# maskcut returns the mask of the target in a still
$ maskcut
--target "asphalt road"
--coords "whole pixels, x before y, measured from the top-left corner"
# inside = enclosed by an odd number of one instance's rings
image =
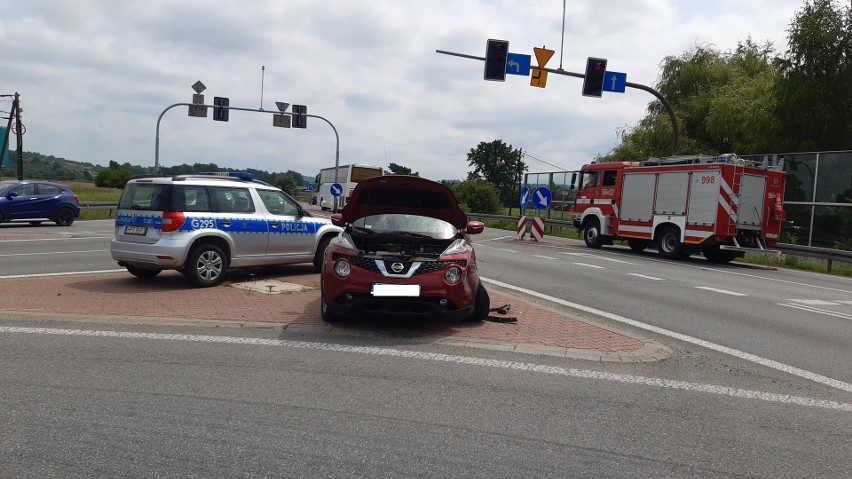
[[[341,336],[266,328],[179,327],[2,320],[0,328],[0,477],[164,476],[463,477],[849,477],[848,457],[852,451],[852,391],[816,380],[824,376],[849,385],[852,360],[852,285],[848,279],[787,270],[769,271],[739,266],[711,266],[706,261],[667,262],[650,252],[638,255],[617,247],[590,251],[580,242],[556,240],[549,246],[499,239],[505,232],[489,230],[475,239],[480,271],[493,288],[505,288],[543,305],[649,335],[673,348],[672,358],[652,363],[607,363],[451,347],[398,336]],[[112,221],[75,222],[71,227],[0,225],[0,280],[19,275],[58,274],[119,269],[108,255]],[[784,370],[758,362],[751,355],[797,369]]]
[[[753,266],[710,264],[700,256],[687,261],[665,261],[652,250],[637,255],[625,247],[608,247],[598,250],[587,248],[583,242],[553,239],[545,245],[496,239],[500,232],[490,231],[477,240],[477,258],[482,276],[539,293],[737,350],[852,384],[852,278],[827,275],[786,269],[768,270]]]
[[[56,325],[56,329],[11,329],[6,321],[0,331],[0,476],[9,477],[488,477],[847,477],[852,427],[852,405],[692,382],[669,381],[655,377],[671,366],[660,364],[642,367],[644,376],[606,372],[600,363],[438,347],[393,339],[351,339],[288,335],[277,329],[240,330]],[[719,380],[730,381],[719,359],[697,358],[695,364],[681,363],[682,368],[699,367]],[[738,370],[739,382],[762,382],[756,370]],[[810,386],[784,384],[806,393]]]

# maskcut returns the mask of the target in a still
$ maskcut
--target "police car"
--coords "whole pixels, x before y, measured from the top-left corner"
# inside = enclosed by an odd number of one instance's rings
[[[326,246],[342,229],[331,224],[329,219],[313,216],[294,199],[276,187],[254,179],[247,173],[217,173],[209,174],[135,177],[126,184],[119,202],[111,248],[111,256],[133,276],[150,279],[164,270],[179,270],[193,284],[200,287],[214,286],[226,279],[229,268],[235,268],[312,262],[317,270],[321,269]]]

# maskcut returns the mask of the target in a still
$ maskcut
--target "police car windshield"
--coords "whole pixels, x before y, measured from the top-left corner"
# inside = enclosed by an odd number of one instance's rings
[[[421,236],[427,236],[436,239],[451,239],[457,234],[455,228],[448,222],[433,217],[405,214],[382,214],[368,216],[358,219],[353,223],[353,227],[362,230],[378,233],[400,233]]]

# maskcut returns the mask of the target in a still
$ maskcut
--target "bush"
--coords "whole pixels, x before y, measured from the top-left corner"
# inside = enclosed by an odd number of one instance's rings
[[[469,180],[456,185],[455,190],[456,195],[459,202],[467,207],[466,212],[472,212],[488,214],[499,214],[502,210],[500,202],[498,190],[491,184],[483,180]]]

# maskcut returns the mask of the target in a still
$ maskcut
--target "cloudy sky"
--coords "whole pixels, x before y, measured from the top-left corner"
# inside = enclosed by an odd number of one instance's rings
[[[231,107],[276,111],[275,101],[306,105],[309,113],[327,118],[339,133],[340,163],[400,164],[434,180],[464,178],[469,168],[465,155],[480,143],[499,139],[548,163],[526,158],[532,172],[576,168],[618,144],[618,129],[637,123],[652,96],[631,88],[625,94],[605,93],[603,99],[581,97],[582,79],[551,74],[544,89],[531,87],[529,77],[509,76],[504,83],[483,81],[483,62],[436,53],[436,49],[483,57],[487,38],[509,40],[512,53],[532,54],[535,46],[557,51],[546,67],[582,73],[588,56],[607,58],[609,71],[627,72],[628,81],[654,86],[664,56],[679,55],[698,42],[727,51],[749,36],[759,44],[769,39],[779,52],[786,49],[786,31],[803,0],[568,0],[562,48],[563,2],[559,0],[338,0],[146,0],[29,0],[4,2],[0,19],[0,94],[20,93],[25,127],[24,150],[107,166],[109,161],[154,166],[158,118],[169,105],[192,101],[192,85],[199,80],[206,85],[205,103],[212,104],[214,96],[229,97]],[[186,106],[167,110],[160,123],[159,162],[165,166],[199,162],[283,172],[291,169],[310,176],[335,162],[335,133],[327,123],[311,117],[306,130],[273,128],[271,113],[231,111],[229,123],[187,116]],[[9,112],[11,99],[1,98],[0,110]]]

